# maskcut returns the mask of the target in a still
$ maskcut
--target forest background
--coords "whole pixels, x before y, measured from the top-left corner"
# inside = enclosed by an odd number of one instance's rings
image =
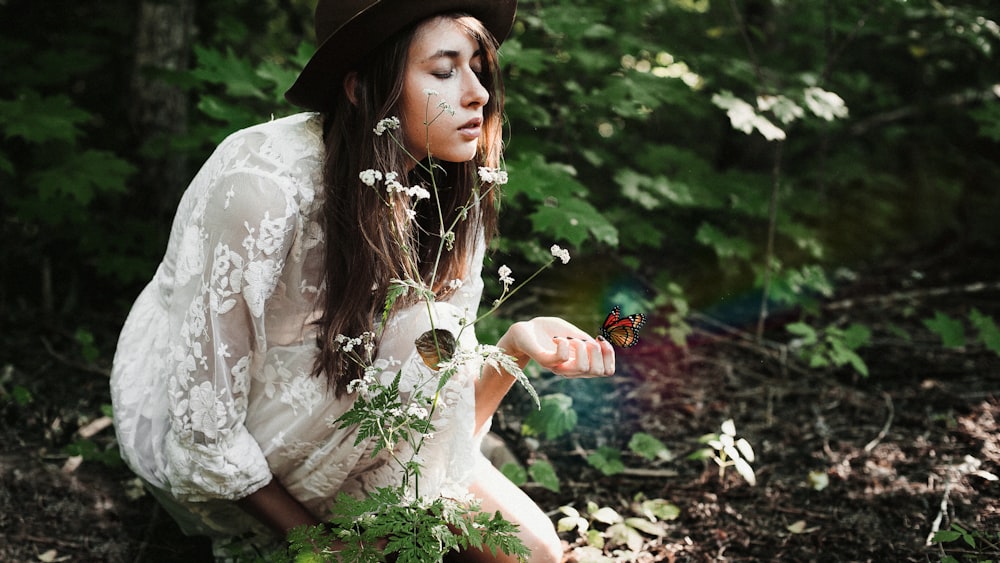
[[[592,0],[521,2],[516,26],[501,52],[507,88],[508,170],[500,239],[487,271],[507,262],[523,273],[547,259],[552,242],[571,249],[573,261],[543,275],[479,334],[485,339],[511,318],[554,313],[595,329],[613,304],[650,314],[642,345],[621,355],[624,372],[690,360],[693,343],[730,337],[785,377],[767,385],[807,388],[819,380],[864,387],[899,374],[899,364],[881,361],[887,341],[905,362],[931,350],[974,371],[994,412],[997,381],[1000,217],[1000,12],[994,0]],[[114,440],[79,438],[78,428],[107,414],[106,394],[69,405],[48,371],[53,362],[82,378],[106,372],[124,314],[162,256],[174,208],[190,178],[217,143],[238,128],[296,112],[281,96],[313,49],[312,0],[108,0],[100,2],[0,0],[0,261],[0,305],[5,343],[0,398],[7,434],[34,446],[33,424],[46,453],[114,466]],[[511,425],[519,434],[542,436],[552,451],[524,449],[525,474],[510,468],[512,478],[558,492],[557,459],[582,447],[586,470],[612,476],[636,459],[670,475],[669,437],[655,412],[645,413],[631,434],[584,444],[568,437],[577,425],[578,390],[543,384],[548,398],[542,413]],[[632,527],[664,554],[665,516],[647,518],[658,532]],[[702,425],[697,435],[717,432],[729,409],[720,408],[713,426]],[[995,534],[1000,526],[969,526],[962,529]],[[580,530],[580,546],[598,543]],[[983,472],[1000,470],[989,458]]]

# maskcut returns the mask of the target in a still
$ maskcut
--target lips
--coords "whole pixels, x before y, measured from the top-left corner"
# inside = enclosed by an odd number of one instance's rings
[[[473,130],[478,131],[481,127],[483,119],[479,117],[477,117],[470,120],[460,127],[459,129],[463,131],[471,131]]]

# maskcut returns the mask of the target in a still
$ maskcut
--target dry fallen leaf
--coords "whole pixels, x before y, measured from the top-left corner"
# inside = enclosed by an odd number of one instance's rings
[[[810,533],[819,530],[819,526],[808,528],[806,528],[806,522],[803,520],[799,520],[790,525],[786,526],[786,529],[793,534],[801,534]]]

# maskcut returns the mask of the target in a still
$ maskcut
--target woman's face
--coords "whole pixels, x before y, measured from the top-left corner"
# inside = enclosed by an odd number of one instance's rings
[[[479,75],[484,68],[479,46],[461,25],[448,18],[436,18],[419,25],[408,52],[400,108],[403,138],[407,150],[418,159],[424,159],[430,153],[434,158],[451,162],[464,162],[475,158],[483,120],[483,108],[489,99],[489,93],[482,85]]]

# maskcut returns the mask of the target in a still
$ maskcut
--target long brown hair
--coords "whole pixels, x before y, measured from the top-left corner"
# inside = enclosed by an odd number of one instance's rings
[[[495,168],[501,166],[503,86],[498,67],[497,42],[478,20],[464,14],[447,14],[477,41],[482,59],[481,83],[490,95],[483,109],[483,124],[476,157],[467,163],[434,162],[434,179],[413,162],[388,134],[376,135],[373,128],[380,120],[398,115],[407,57],[418,24],[397,34],[368,55],[361,68],[357,69],[353,100],[340,93],[335,111],[324,116],[325,147],[323,216],[326,240],[324,307],[317,338],[319,350],[314,371],[317,375],[324,374],[340,396],[348,383],[362,374],[362,367],[348,361],[336,341],[338,335],[354,337],[372,329],[382,313],[391,279],[420,279],[442,297],[448,295],[448,281],[465,278],[465,270],[481,231],[488,240],[494,235],[499,193],[491,184],[479,185],[477,171],[480,166]],[[437,185],[436,194],[418,204],[415,225],[401,213],[405,203],[402,199],[394,206],[387,206],[380,192],[362,183],[359,174],[364,170],[395,171],[405,185]],[[443,253],[435,275],[434,266],[440,240],[441,225],[434,198],[439,198],[444,225],[450,226],[473,198],[476,190],[489,193],[466,219],[457,222],[452,250]],[[399,193],[389,197],[406,197]]]

